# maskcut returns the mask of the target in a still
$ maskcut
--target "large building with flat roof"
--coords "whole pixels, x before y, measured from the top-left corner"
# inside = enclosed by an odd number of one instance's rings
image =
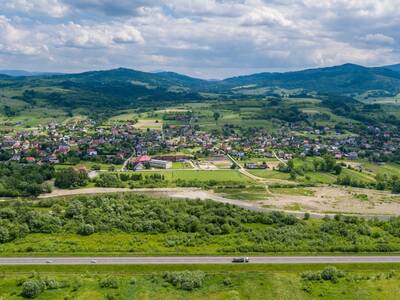
[[[155,159],[152,159],[149,161],[150,167],[163,169],[167,169],[172,168],[172,162],[170,161],[159,160]]]

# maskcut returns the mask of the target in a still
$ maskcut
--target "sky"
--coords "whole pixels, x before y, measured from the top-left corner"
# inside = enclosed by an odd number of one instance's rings
[[[173,71],[201,78],[223,78],[237,75],[269,71],[285,71],[352,63],[373,66],[400,63],[400,0],[181,0],[0,0],[0,69],[20,69],[32,71],[76,72],[124,67],[147,71]]]

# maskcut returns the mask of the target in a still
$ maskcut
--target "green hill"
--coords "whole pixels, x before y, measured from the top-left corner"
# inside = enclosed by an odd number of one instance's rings
[[[274,88],[288,89],[319,94],[354,95],[370,91],[381,92],[387,95],[394,95],[400,92],[400,73],[388,68],[371,68],[350,64],[339,66],[283,73],[262,73],[245,76],[234,77],[218,81],[208,81],[170,72],[151,73],[122,68],[103,71],[93,71],[76,74],[44,75],[25,77],[13,77],[6,75],[0,75],[0,103],[23,102],[32,107],[50,107],[64,110],[70,112],[77,109],[91,112],[110,111],[110,108],[117,109],[131,108],[194,101],[201,101],[210,95],[219,99],[258,99],[273,94]]]
[[[392,70],[383,68],[369,68],[352,64],[346,64],[344,65],[326,68],[312,69],[294,72],[280,73],[262,73],[245,76],[234,77],[226,79],[217,84],[229,88],[240,86],[255,85],[258,87],[278,87],[292,89],[302,88],[311,91],[316,91],[322,93],[337,93],[341,94],[356,93],[361,93],[370,90],[385,90],[392,93],[396,93],[400,91],[400,74]]]

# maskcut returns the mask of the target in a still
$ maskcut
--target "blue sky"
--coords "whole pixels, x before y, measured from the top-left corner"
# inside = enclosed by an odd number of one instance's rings
[[[174,71],[202,78],[220,78],[242,74],[266,71],[282,71],[335,65],[349,62],[372,66],[400,63],[400,0],[181,0],[0,0],[0,69],[22,69],[34,71],[48,71],[75,72],[98,69],[108,69],[121,66],[147,71],[163,70]]]

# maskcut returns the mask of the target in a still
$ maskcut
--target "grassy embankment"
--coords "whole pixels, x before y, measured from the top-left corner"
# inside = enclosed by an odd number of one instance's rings
[[[0,282],[0,298],[9,299],[21,299],[22,283],[27,280],[52,280],[59,284],[59,288],[44,290],[36,299],[156,299],[308,299],[397,299],[400,292],[400,264],[366,264],[364,265],[337,265],[337,269],[344,272],[344,276],[336,281],[328,280],[311,281],[302,279],[301,273],[309,271],[318,272],[324,269],[324,265],[171,265],[115,266],[110,265],[94,266],[1,266],[0,271],[2,275]],[[200,286],[190,291],[185,290],[166,281],[163,275],[167,272],[176,272],[185,270],[198,271],[202,278]],[[99,287],[106,277],[113,281],[113,287]]]

